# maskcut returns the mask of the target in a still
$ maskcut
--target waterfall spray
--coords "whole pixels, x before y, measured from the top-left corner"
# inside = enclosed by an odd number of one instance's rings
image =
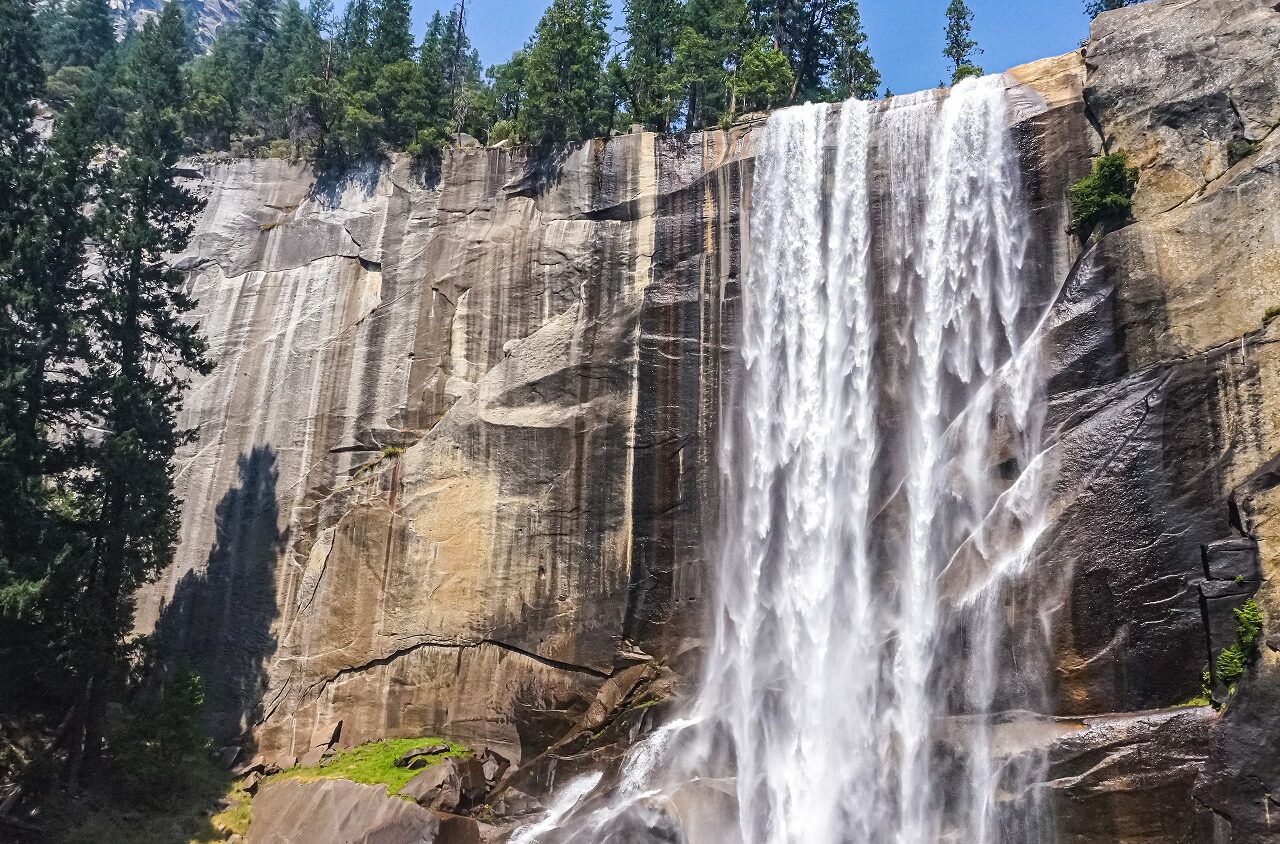
[[[1051,834],[1030,792],[1043,760],[1002,758],[993,739],[998,726],[1043,707],[1044,635],[1039,613],[1009,609],[1038,601],[1028,565],[1041,528],[1041,390],[1022,284],[1029,235],[1000,76],[964,82],[944,98],[934,91],[878,105],[806,106],[777,111],[757,139],[748,277],[743,288],[739,378],[726,414],[722,454],[724,511],[710,639],[701,687],[685,715],[634,748],[613,794],[541,824],[533,841],[740,841],[752,844],[1045,842]]]

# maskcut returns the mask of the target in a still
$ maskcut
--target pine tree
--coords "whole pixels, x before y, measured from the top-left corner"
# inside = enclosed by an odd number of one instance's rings
[[[0,622],[6,621],[20,605],[28,601],[36,589],[26,549],[30,548],[34,489],[30,470],[31,446],[24,434],[26,418],[23,402],[29,374],[23,360],[20,315],[30,301],[27,285],[14,255],[22,225],[32,212],[33,175],[38,146],[33,126],[34,110],[31,104],[40,91],[43,79],[36,53],[37,38],[32,4],[26,0],[0,0],[0,107]]]
[[[241,33],[243,52],[239,58],[241,63],[238,69],[242,79],[252,79],[256,74],[267,47],[276,36],[280,13],[279,0],[249,0],[241,19],[235,27]]]
[[[13,396],[19,404],[5,406],[17,412],[18,467],[26,485],[20,512],[6,509],[7,525],[21,530],[20,550],[2,551],[17,579],[0,578],[0,686],[22,690],[41,708],[69,700],[67,655],[73,649],[68,626],[81,595],[76,582],[86,542],[75,521],[75,499],[67,495],[67,484],[83,471],[81,431],[67,424],[88,399],[80,379],[89,355],[84,336],[86,243],[88,220],[85,212],[94,182],[92,160],[98,148],[97,88],[103,87],[102,77],[95,77],[86,93],[58,119],[52,137],[40,153],[29,213],[17,229],[10,276],[24,291],[15,314],[19,331],[12,337],[21,359],[21,392]],[[16,535],[0,527],[0,533],[11,539]]]
[[[81,655],[87,693],[79,739],[69,765],[74,780],[81,752],[91,763],[99,753],[107,701],[121,679],[124,638],[132,624],[132,593],[171,560],[177,536],[177,502],[173,493],[171,458],[184,437],[174,423],[185,386],[185,371],[209,371],[198,329],[182,318],[193,305],[183,292],[183,276],[166,258],[185,249],[200,202],[177,183],[177,165],[183,146],[177,117],[185,96],[182,66],[188,57],[187,34],[179,4],[170,1],[156,20],[147,23],[124,69],[134,106],[121,143],[121,156],[105,173],[92,224],[100,265],[91,293],[87,330],[94,349],[85,378],[104,432],[93,448],[91,469],[78,488],[93,535],[92,553],[85,576],[84,644]]]
[[[246,94],[241,66],[241,61],[247,50],[244,32],[238,27],[223,27],[207,53],[196,61],[191,71],[189,96],[183,110],[182,120],[185,133],[190,139],[194,148],[200,150],[226,150],[230,145],[232,135],[238,131]]]
[[[66,67],[95,67],[115,45],[115,34],[111,19],[111,12],[106,0],[68,0],[65,4],[54,8],[51,31],[46,32],[44,61],[51,72]]]
[[[490,84],[488,90],[492,100],[492,121],[488,142],[495,143],[503,140],[519,138],[519,123],[525,98],[525,67],[526,55],[524,49],[514,53],[510,61],[490,67],[486,74]]]
[[[682,25],[680,4],[675,0],[625,0],[626,43],[623,49],[617,76],[632,120],[660,131],[668,130],[679,99],[680,87],[675,68],[676,52]]]
[[[553,0],[538,24],[525,61],[526,101],[521,119],[524,135],[535,143],[583,139],[606,131],[611,104],[607,99],[604,65],[609,43],[606,25],[609,18],[608,0]]]
[[[853,98],[864,100],[874,99],[877,95],[882,81],[867,44],[868,38],[862,26],[858,4],[854,2],[846,2],[838,10],[833,30],[834,50],[830,82],[832,94],[839,100]]]
[[[1117,9],[1133,5],[1142,0],[1086,0],[1085,6],[1085,10],[1090,19],[1094,19],[1103,12]]]
[[[686,107],[685,128],[692,130],[714,125],[725,119],[731,119],[734,108],[732,78],[741,62],[746,46],[750,44],[748,10],[744,0],[688,0],[683,13],[684,23],[676,46],[675,69],[677,78],[683,89]]]
[[[785,54],[771,45],[766,38],[758,38],[745,53],[733,81],[735,107],[748,111],[769,109],[782,104],[792,95],[796,81]]]
[[[409,0],[380,0],[372,8],[372,27],[370,47],[372,62],[379,67],[414,59],[414,47],[411,29],[411,8]]]
[[[943,55],[952,62],[952,85],[966,78],[983,75],[983,70],[975,61],[976,55],[982,52],[977,43],[972,37],[973,12],[963,0],[951,0],[947,10],[947,26],[945,31],[946,43]]]

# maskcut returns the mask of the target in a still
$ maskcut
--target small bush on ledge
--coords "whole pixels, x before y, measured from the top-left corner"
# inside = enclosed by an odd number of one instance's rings
[[[1127,220],[1130,215],[1132,197],[1138,181],[1138,170],[1128,166],[1127,157],[1122,153],[1113,153],[1098,157],[1093,162],[1091,173],[1073,185],[1069,192],[1072,209],[1072,230],[1082,235],[1087,235],[1101,225],[1112,227]]]

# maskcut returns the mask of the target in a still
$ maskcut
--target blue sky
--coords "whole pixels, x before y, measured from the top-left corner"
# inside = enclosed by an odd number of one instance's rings
[[[1032,60],[1071,51],[1087,35],[1088,21],[1083,12],[1083,0],[969,0],[975,14],[975,36],[986,52],[979,59],[986,71],[998,71]],[[932,87],[947,76],[941,53],[947,0],[861,0],[862,13],[875,58],[888,86],[899,94]],[[486,66],[505,60],[527,40],[548,2],[544,0],[467,0],[470,34]],[[420,33],[433,11],[449,9],[455,0],[414,0],[415,18]],[[616,11],[621,9],[622,0],[613,0]]]

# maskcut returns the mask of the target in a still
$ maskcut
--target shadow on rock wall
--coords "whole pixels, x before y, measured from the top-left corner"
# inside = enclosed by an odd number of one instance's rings
[[[276,454],[272,448],[260,445],[238,459],[239,476],[237,485],[226,492],[216,509],[216,541],[203,571],[190,571],[178,582],[171,601],[163,606],[155,635],[165,662],[191,665],[204,678],[209,726],[216,740],[246,737],[262,716],[262,694],[265,687],[264,663],[274,653],[277,641],[271,629],[276,616],[276,567],[289,535],[279,529]]]

